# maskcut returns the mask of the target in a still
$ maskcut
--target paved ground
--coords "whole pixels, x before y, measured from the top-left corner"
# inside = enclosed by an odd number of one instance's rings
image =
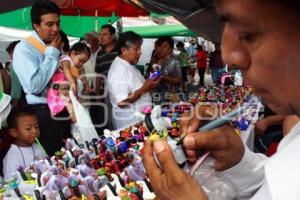
[[[194,78],[194,82],[192,84],[190,78],[192,77],[188,77],[189,81],[187,89],[187,92],[195,92],[197,91],[199,86],[198,87],[199,81],[199,77],[197,72]],[[211,74],[207,74],[206,72],[205,76],[205,80],[204,81],[205,85],[212,85],[212,81]]]

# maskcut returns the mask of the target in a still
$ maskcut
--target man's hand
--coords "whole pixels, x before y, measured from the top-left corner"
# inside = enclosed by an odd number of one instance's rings
[[[95,89],[91,88],[87,83],[84,88],[85,93],[90,94],[94,94],[95,93]]]
[[[173,155],[172,151],[169,146],[165,140],[160,140],[153,143],[153,145],[151,141],[146,141],[145,144],[143,154],[143,162],[149,176],[151,185],[158,199],[167,200],[179,200],[183,199],[188,200],[208,200],[203,190],[199,184],[189,175],[180,169],[177,164]],[[161,168],[158,167],[153,156],[154,151],[161,166]]]
[[[268,121],[265,117],[265,119],[259,119],[255,124],[255,133],[260,134],[264,134],[267,129],[269,125]]]
[[[198,156],[198,152],[209,151],[211,157],[215,158],[215,170],[222,171],[228,169],[234,166],[240,162],[244,154],[244,146],[240,138],[236,133],[233,127],[229,125],[225,125],[219,128],[213,130],[200,132],[197,131],[199,127],[203,124],[203,116],[207,117],[210,116],[213,118],[217,117],[212,111],[204,107],[197,107],[196,111],[189,117],[185,117],[181,119],[180,124],[180,132],[188,136],[186,136],[183,141],[183,145],[189,162],[193,163],[197,160]]]
[[[215,170],[219,171],[223,171],[228,169],[234,166],[239,163],[242,159],[244,154],[244,146],[240,138],[235,131],[234,128],[229,125],[225,125],[221,127],[210,131],[198,132],[193,133],[184,138],[183,143],[185,149],[187,153],[188,160],[196,160],[197,151],[206,151],[210,152],[210,156],[215,159],[214,166]]]
[[[218,117],[218,112],[217,108],[213,108],[213,106],[201,105],[197,105],[196,107],[189,112],[186,112],[181,116],[180,121],[180,131],[181,137],[183,137],[191,133],[196,132],[198,129],[203,123],[204,122],[209,120],[213,120]],[[185,149],[185,151],[187,155],[188,160],[190,163],[194,163],[198,157],[197,150],[193,150]]]
[[[48,46],[51,46],[57,48],[58,50],[62,50],[61,49],[63,45],[63,42],[61,40],[61,36],[57,36]]]

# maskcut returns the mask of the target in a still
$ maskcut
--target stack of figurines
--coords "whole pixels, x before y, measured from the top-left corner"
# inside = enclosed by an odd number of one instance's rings
[[[75,139],[71,138],[65,141],[65,147],[56,152],[54,156],[45,158],[44,160],[37,160],[27,169],[20,168],[12,178],[5,181],[1,189],[3,199],[64,199],[104,199],[104,195],[109,199],[154,199],[155,196],[147,179],[146,173],[141,160],[140,151],[142,147],[144,139],[145,129],[142,125],[137,125],[117,133],[107,130],[105,135],[98,139],[94,139],[90,142],[86,142],[85,145],[79,145]],[[128,194],[125,198],[124,193]]]

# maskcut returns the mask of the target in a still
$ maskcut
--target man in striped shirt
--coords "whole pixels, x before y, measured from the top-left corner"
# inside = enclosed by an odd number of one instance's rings
[[[108,97],[107,84],[106,79],[107,81],[107,75],[110,68],[111,64],[115,58],[118,54],[116,46],[116,41],[115,37],[116,31],[114,27],[108,24],[102,26],[99,37],[100,43],[102,49],[98,52],[96,60],[95,70],[97,74],[95,91],[99,98],[97,101],[105,104],[106,109],[101,106],[95,105],[91,107],[91,114],[93,122],[97,130],[101,135],[101,131],[105,128],[112,128],[111,123],[111,118],[110,113],[111,107],[110,102]]]

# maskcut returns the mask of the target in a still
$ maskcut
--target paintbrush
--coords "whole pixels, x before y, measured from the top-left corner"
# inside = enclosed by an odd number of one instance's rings
[[[214,129],[219,127],[229,122],[234,118],[238,116],[239,114],[243,114],[245,111],[247,107],[248,106],[241,106],[227,114],[220,117],[215,120],[210,122],[203,126],[198,129],[198,132],[206,131]],[[183,143],[183,141],[186,135],[184,135],[177,143],[177,145],[182,145]]]

